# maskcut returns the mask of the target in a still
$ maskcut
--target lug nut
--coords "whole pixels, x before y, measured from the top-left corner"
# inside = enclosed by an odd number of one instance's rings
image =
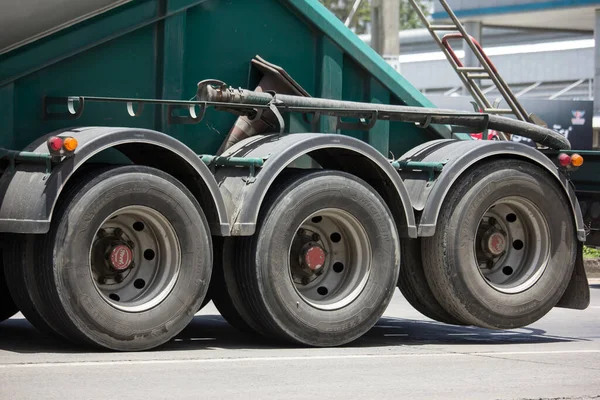
[[[98,283],[101,284],[106,284],[107,280],[106,277],[102,276],[99,276],[98,279]]]
[[[119,274],[115,276],[115,281],[118,283],[122,283],[124,279],[123,275],[121,274]]]
[[[135,246],[134,242],[130,240],[130,241],[127,242],[127,244],[132,250]]]
[[[312,238],[312,240],[316,242],[320,241],[320,237],[317,233],[313,233]]]

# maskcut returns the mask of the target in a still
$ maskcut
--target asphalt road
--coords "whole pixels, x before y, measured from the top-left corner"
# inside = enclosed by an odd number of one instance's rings
[[[349,346],[331,349],[314,349],[280,346],[258,342],[238,333],[225,322],[210,303],[180,336],[159,351],[132,353],[86,352],[42,338],[25,320],[17,317],[0,324],[0,400],[33,399],[257,399],[505,399],[600,399],[600,285],[592,285],[592,305],[587,311],[555,309],[541,321],[525,329],[498,331],[443,325],[424,318],[410,307],[398,292],[382,320],[363,338]]]

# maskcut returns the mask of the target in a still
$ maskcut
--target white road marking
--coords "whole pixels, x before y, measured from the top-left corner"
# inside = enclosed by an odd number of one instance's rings
[[[475,336],[480,335],[477,333],[449,333],[448,336]]]
[[[293,356],[271,357],[224,358],[204,359],[184,359],[174,360],[164,359],[140,360],[85,361],[79,362],[56,362],[24,363],[4,364],[0,365],[0,369],[21,368],[75,367],[90,367],[124,365],[150,365],[173,364],[205,364],[228,363],[255,362],[268,362],[322,360],[365,359],[380,359],[422,357],[461,357],[515,355],[538,355],[561,354],[595,354],[600,353],[600,350],[556,350],[558,351],[488,352],[458,353],[419,353],[385,354],[345,355],[319,356]]]
[[[217,339],[215,338],[191,338],[188,340],[193,341],[212,341]]]
[[[490,335],[522,335],[521,333],[515,332],[493,332],[495,333],[490,333]]]
[[[402,334],[384,334],[385,337],[395,337],[408,336],[408,334],[404,334],[404,333]]]
[[[394,329],[399,329],[403,328],[401,326],[385,325],[376,325],[375,328],[379,328]]]

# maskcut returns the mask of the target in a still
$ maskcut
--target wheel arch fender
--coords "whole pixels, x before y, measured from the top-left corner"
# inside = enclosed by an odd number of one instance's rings
[[[49,229],[55,206],[64,188],[71,179],[91,158],[108,149],[115,149],[124,155],[134,164],[154,167],[175,176],[189,189],[197,199],[205,212],[214,235],[229,235],[229,230],[227,212],[217,184],[210,170],[191,149],[179,141],[163,133],[147,129],[104,127],[84,127],[73,129],[65,129],[52,132],[39,138],[27,146],[24,150],[41,154],[48,153],[46,142],[51,136],[73,137],[77,140],[78,146],[72,156],[53,166],[49,173],[44,166],[29,164],[18,164],[12,172],[6,171],[0,179],[0,231],[20,233],[46,233]]]
[[[254,234],[261,205],[265,197],[275,181],[285,169],[290,167],[304,156],[309,156],[322,168],[347,172],[369,183],[384,199],[394,216],[400,236],[416,237],[417,232],[414,215],[408,193],[398,173],[386,158],[365,142],[348,136],[331,134],[303,134],[279,135],[264,135],[254,136],[238,143],[227,151],[222,156],[249,157],[265,159],[263,166],[254,177],[244,176],[235,176],[230,169],[222,169],[216,172],[215,176],[219,184],[231,218],[232,235],[248,236]]]
[[[438,218],[441,208],[447,195],[457,180],[468,170],[484,162],[497,158],[505,158],[521,159],[539,166],[552,175],[563,189],[570,203],[578,239],[585,242],[585,228],[581,211],[573,188],[564,174],[560,173],[557,167],[551,160],[538,150],[522,144],[505,141],[466,141],[440,140],[413,150],[401,157],[402,161],[442,162],[444,166],[440,174],[432,181],[428,181],[421,175],[420,179],[412,172],[401,173],[411,194],[414,208],[421,213],[418,228],[418,236],[434,236]]]

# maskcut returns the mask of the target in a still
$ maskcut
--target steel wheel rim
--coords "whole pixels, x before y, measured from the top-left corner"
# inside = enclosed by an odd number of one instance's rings
[[[297,230],[289,249],[289,267],[290,277],[295,290],[304,301],[314,307],[323,310],[335,310],[346,306],[356,299],[365,287],[371,272],[372,252],[371,245],[367,234],[362,224],[349,212],[339,209],[324,209],[314,213],[304,220]],[[306,263],[306,255],[311,254],[313,247],[319,247],[323,250],[324,258],[322,267],[314,271]]]
[[[171,223],[160,213],[152,208],[136,205],[119,209],[104,220],[94,237],[89,256],[92,279],[98,292],[107,303],[120,310],[128,312],[143,312],[155,307],[166,299],[177,282],[181,267],[181,255],[179,239]],[[129,254],[123,246],[130,248]]]
[[[480,273],[488,285],[501,292],[509,294],[520,293],[532,287],[540,278],[548,266],[550,242],[550,231],[547,220],[537,206],[529,200],[517,196],[503,198],[492,205],[484,214],[479,223],[474,244],[474,255],[476,264]]]

